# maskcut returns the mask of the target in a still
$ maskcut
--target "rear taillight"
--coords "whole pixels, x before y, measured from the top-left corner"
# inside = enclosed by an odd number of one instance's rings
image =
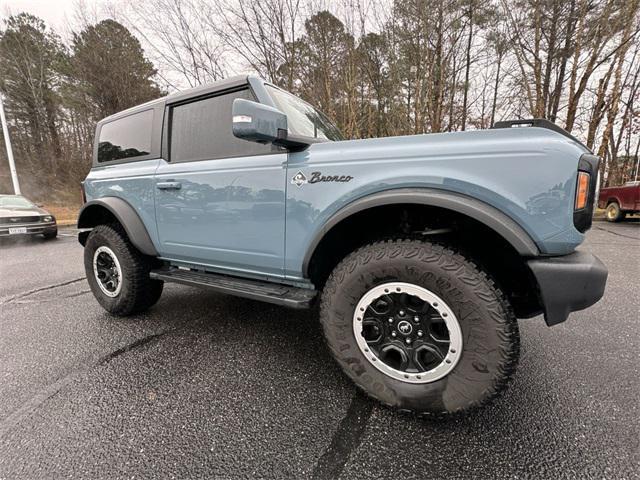
[[[81,182],[81,199],[83,206],[86,202],[86,195],[84,186],[84,182]]]
[[[579,210],[583,209],[587,206],[588,200],[590,178],[590,174],[586,172],[580,171],[578,174],[578,178],[576,190],[575,203],[575,210]]]
[[[583,154],[580,159],[578,165],[577,180],[575,188],[575,194],[574,211],[573,215],[574,225],[579,232],[584,232],[591,227],[595,195],[597,188],[597,181],[599,169],[599,157],[591,154]]]

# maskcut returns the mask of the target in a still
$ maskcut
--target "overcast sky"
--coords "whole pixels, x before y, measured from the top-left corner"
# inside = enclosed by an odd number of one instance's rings
[[[0,0],[0,29],[4,26],[2,21],[10,15],[26,12],[34,15],[40,18],[67,43],[71,40],[72,32],[79,29],[81,24],[76,17],[79,6],[88,16],[88,20],[93,23],[112,16],[109,12],[116,12],[116,20],[126,23],[118,17],[119,10],[117,7],[119,3],[132,2],[137,0]],[[188,86],[182,84],[182,78],[172,79],[172,85],[162,85],[170,91]],[[157,59],[151,58],[151,54],[145,41],[139,38],[148,58],[155,62]],[[170,73],[164,72],[164,74],[170,76]]]
[[[69,21],[73,22],[76,3],[81,2],[86,5],[89,12],[94,13],[99,17],[104,17],[103,6],[111,0],[0,0],[0,18],[4,19],[10,14],[15,14],[23,12],[30,13],[44,20],[44,22],[64,38],[68,30],[67,25]]]
[[[0,0],[0,13],[4,18],[8,13],[15,14],[25,11],[41,18],[48,24],[57,29],[63,25],[65,20],[65,14],[68,18],[72,18],[74,5],[75,0]]]

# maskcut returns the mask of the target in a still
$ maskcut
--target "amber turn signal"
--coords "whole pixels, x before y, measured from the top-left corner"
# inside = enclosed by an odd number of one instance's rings
[[[580,171],[578,174],[578,178],[576,195],[575,204],[575,210],[579,210],[585,208],[587,204],[589,185],[590,173]]]

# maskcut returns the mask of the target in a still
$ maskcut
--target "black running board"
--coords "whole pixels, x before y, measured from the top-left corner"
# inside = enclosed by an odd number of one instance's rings
[[[220,292],[245,298],[301,309],[310,308],[317,292],[314,290],[279,284],[203,272],[199,272],[174,268],[164,268],[150,272],[150,277],[154,279],[209,289]]]

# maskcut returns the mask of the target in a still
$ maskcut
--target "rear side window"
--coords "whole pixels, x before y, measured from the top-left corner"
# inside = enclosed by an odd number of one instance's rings
[[[154,111],[151,109],[131,115],[110,122],[103,125],[100,130],[98,149],[98,163],[149,155],[151,151],[152,133]]]
[[[232,92],[177,106],[173,108],[171,116],[170,158],[172,162],[183,162],[265,154],[272,153],[272,145],[264,145],[237,138],[232,134],[232,103],[237,98],[255,100],[248,88],[238,91]]]

